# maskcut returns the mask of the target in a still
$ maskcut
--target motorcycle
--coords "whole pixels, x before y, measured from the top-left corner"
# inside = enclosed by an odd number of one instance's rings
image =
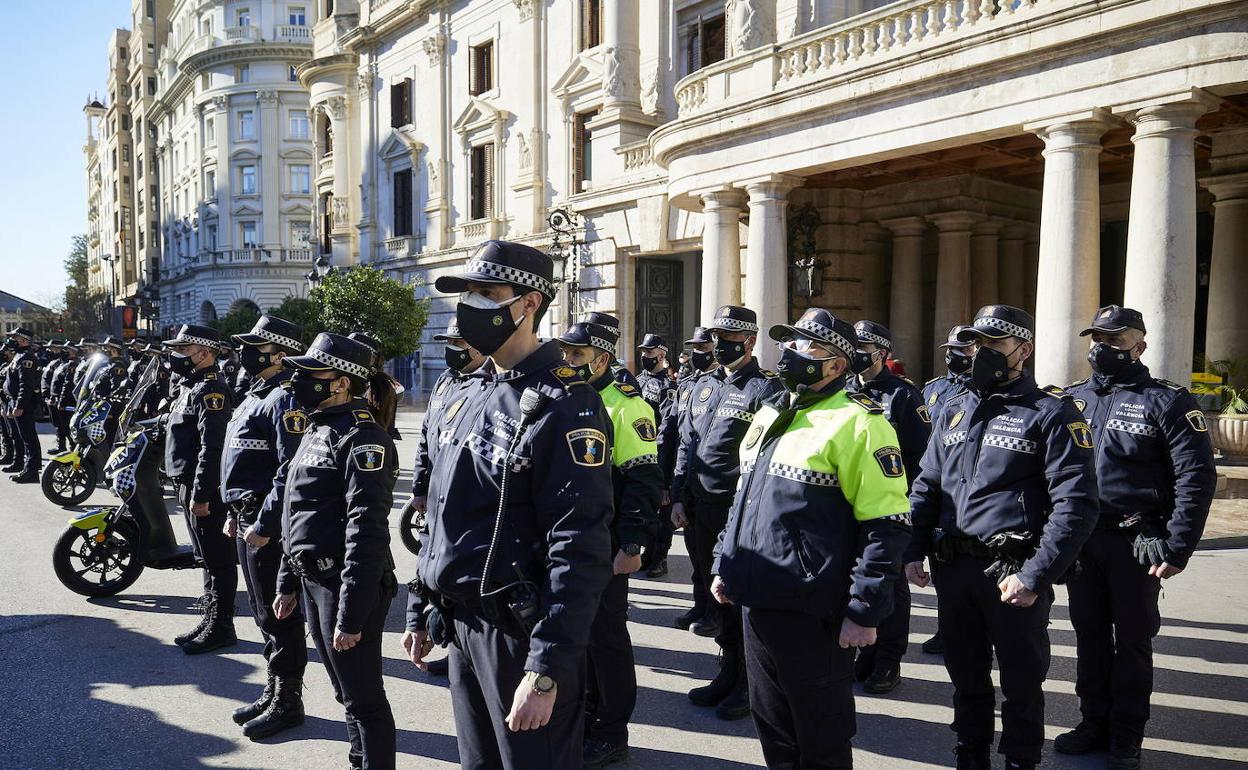
[[[84,596],[112,596],[131,586],[146,569],[185,569],[201,566],[190,547],[178,544],[164,500],[160,469],[163,459],[164,417],[157,417],[137,421],[133,420],[147,390],[155,380],[159,361],[153,361],[146,369],[118,421],[118,435],[125,436],[109,457],[103,473],[122,504],[92,509],[72,518],[53,549],[53,567],[58,579],[70,590]]]
[[[92,386],[106,371],[109,365],[108,358],[98,352],[91,358],[78,389],[75,409],[69,423],[71,435],[75,443],[74,448],[52,456],[44,467],[41,477],[41,488],[46,498],[63,507],[75,506],[86,500],[103,480],[102,469],[115,434],[116,422],[114,399],[105,398],[89,403]]]

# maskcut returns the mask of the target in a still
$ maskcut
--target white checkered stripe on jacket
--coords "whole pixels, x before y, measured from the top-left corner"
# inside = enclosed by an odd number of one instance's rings
[[[737,409],[726,407],[719,407],[715,413],[717,417],[727,417],[750,422],[753,418],[753,413],[745,410]]]
[[[767,469],[767,474],[792,480],[805,484],[824,487],[839,487],[839,480],[836,474],[811,470],[771,461]]]
[[[1018,437],[988,433],[983,436],[982,445],[996,447],[1024,454],[1036,454],[1038,447],[1038,442]]]
[[[1139,423],[1118,419],[1109,419],[1106,424],[1107,429],[1138,435],[1152,437],[1158,436],[1160,432],[1157,427],[1149,424]]]
[[[229,446],[231,448],[247,450],[265,450],[269,449],[269,441],[262,439],[244,439],[235,437],[230,439]]]
[[[951,446],[955,444],[960,443],[966,439],[967,435],[967,431],[955,431],[957,432],[946,433],[942,438],[942,442],[944,446]]]
[[[501,465],[507,456],[507,450],[501,447],[476,433],[471,433],[466,442],[470,451],[494,465]],[[512,471],[523,471],[532,466],[532,458],[519,457],[514,459],[512,466]]]

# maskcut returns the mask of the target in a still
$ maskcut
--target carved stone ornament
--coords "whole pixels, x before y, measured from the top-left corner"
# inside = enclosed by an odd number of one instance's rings
[[[441,62],[446,44],[446,37],[444,33],[438,31],[423,40],[422,43],[423,48],[429,59],[430,67],[436,67]]]
[[[220,95],[212,97],[212,103],[215,110],[220,111],[226,111],[229,106],[229,97],[226,95]]]
[[[729,54],[736,54],[752,50],[767,44],[769,40],[774,38],[771,28],[771,20],[761,0],[728,0],[726,8],[730,21],[729,39],[732,47]]]
[[[603,87],[604,95],[611,97],[623,97],[625,86],[620,50],[614,46],[610,46],[604,49],[604,64]]]
[[[512,0],[519,13],[520,21],[526,21],[532,18],[534,10],[534,0]]]
[[[262,103],[277,103],[279,100],[279,92],[275,90],[256,91],[256,99]]]
[[[340,121],[346,118],[347,114],[348,102],[347,98],[343,96],[331,96],[324,103],[327,114],[334,120]]]
[[[532,153],[528,142],[524,134],[520,133],[518,137],[519,148],[518,146],[520,169],[525,170],[532,168]]]
[[[358,91],[362,96],[371,93],[377,77],[377,69],[375,64],[370,64],[360,68],[357,73],[356,83]]]

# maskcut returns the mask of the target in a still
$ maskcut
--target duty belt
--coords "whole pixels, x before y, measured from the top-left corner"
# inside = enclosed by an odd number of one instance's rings
[[[978,558],[992,558],[991,552],[985,544],[977,538],[966,536],[950,534],[941,529],[936,529],[934,533],[932,554],[935,559],[942,562],[951,561],[958,556],[970,556]]]
[[[303,551],[293,554],[286,554],[285,559],[292,573],[301,579],[317,582],[332,572],[338,561],[332,557],[315,558],[311,552]]]

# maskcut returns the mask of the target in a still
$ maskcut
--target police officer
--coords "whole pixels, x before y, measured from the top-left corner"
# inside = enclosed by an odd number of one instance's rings
[[[20,471],[24,456],[18,453],[17,432],[13,421],[9,416],[10,403],[8,375],[12,360],[16,353],[16,346],[12,339],[6,338],[0,345],[0,462],[5,466],[1,469],[5,472]]]
[[[1146,349],[1144,318],[1137,310],[1111,305],[1101,308],[1081,335],[1091,337],[1089,355],[1093,376],[1067,388],[1092,429],[1096,448],[1101,511],[1097,526],[1080,554],[1081,572],[1069,582],[1070,617],[1077,635],[1077,689],[1082,719],[1078,727],[1054,740],[1057,752],[1079,754],[1109,749],[1108,767],[1114,770],[1133,770],[1141,766],[1140,748],[1148,716],[1153,677],[1151,641],[1160,628],[1158,597],[1161,582],[1182,572],[1201,538],[1216,485],[1212,448],[1203,413],[1190,393],[1180,385],[1152,377],[1140,358]]]
[[[428,490],[427,529],[413,589],[428,598],[410,609],[402,645],[418,665],[431,647],[430,635],[444,642],[447,617],[456,640],[450,651],[450,681],[462,767],[512,770],[577,768],[582,765],[586,652],[590,629],[612,570],[610,521],[612,516],[611,477],[607,440],[610,424],[600,396],[562,357],[557,342],[540,342],[536,328],[554,296],[552,258],[530,246],[500,241],[488,241],[459,274],[438,278],[438,291],[460,293],[455,316],[464,341],[496,363],[498,373],[485,378],[446,422],[445,441],[434,459]]]
[[[179,391],[168,416],[165,452],[165,473],[173,481],[183,509],[195,554],[203,562],[204,614],[198,626],[173,640],[188,654],[200,654],[237,643],[233,620],[237,583],[236,550],[232,539],[223,532],[228,509],[221,499],[221,458],[225,443],[225,436],[233,405],[233,393],[222,377],[217,361],[220,342],[218,331],[209,327],[183,324],[175,338],[164,342],[170,350],[170,370],[181,378]]]
[[[669,375],[668,348],[664,339],[656,334],[647,333],[638,347],[640,371],[637,375],[641,396],[653,409],[655,425],[661,425],[668,401],[676,396],[676,384]],[[661,500],[657,533],[645,550],[642,567],[648,578],[660,579],[668,573],[667,558],[674,533],[674,527],[671,520],[670,482],[665,472],[664,488]],[[659,439],[661,445],[664,436],[660,432]]]
[[[939,413],[948,399],[961,390],[968,388],[970,384],[970,370],[973,358],[974,342],[960,340],[957,335],[968,327],[959,324],[951,329],[946,342],[939,346],[945,350],[944,358],[946,374],[927,381],[922,390],[924,402],[928,409],[932,424],[938,424]]]
[[[930,414],[920,391],[909,379],[894,373],[887,365],[892,353],[893,342],[891,332],[885,325],[869,320],[860,320],[854,324],[857,348],[851,362],[852,375],[846,384],[847,390],[863,393],[882,406],[886,417],[896,431],[908,482],[915,478],[931,432]],[[899,580],[892,583],[894,594],[891,614],[881,622],[876,643],[860,650],[855,666],[855,677],[864,683],[865,693],[887,694],[901,682],[900,664],[908,646],[910,623],[911,597],[907,581]]]
[[[61,452],[72,447],[73,441],[69,423],[73,413],[76,401],[73,385],[76,371],[80,365],[80,345],[69,341],[65,347],[66,359],[63,364],[56,372],[51,383],[52,402],[57,415],[57,447]]]
[[[345,707],[351,766],[392,770],[395,766],[395,721],[383,686],[381,642],[385,619],[397,588],[389,542],[388,520],[398,468],[395,446],[362,395],[374,373],[374,351],[365,344],[337,334],[320,333],[302,356],[285,357],[283,365],[296,371],[289,384],[294,397],[312,421],[289,465],[282,525],[284,557],[278,576],[278,595],[273,604],[277,619],[290,620],[300,599],[315,644],[324,663],[337,698]]]
[[[102,399],[112,397],[124,399],[128,392],[129,381],[128,376],[128,365],[122,344],[113,337],[109,336],[100,344],[100,349],[108,358],[108,365],[89,386],[89,400],[94,403]]]
[[[38,483],[42,464],[42,456],[35,423],[35,414],[38,396],[39,376],[34,352],[31,348],[33,334],[28,328],[20,327],[8,334],[15,348],[4,378],[4,386],[8,399],[8,413],[14,446],[14,461],[5,470],[18,472],[9,479],[18,484]]]
[[[249,390],[249,377],[240,364],[237,351],[230,343],[223,341],[221,345],[221,357],[219,365],[225,381],[234,394],[236,402],[241,402]]]
[[[751,709],[768,767],[851,768],[855,713],[852,689],[854,649],[869,648],[876,639],[876,629],[889,614],[894,592],[890,584],[901,580],[901,559],[910,535],[903,456],[885,408],[866,395],[844,389],[855,348],[855,328],[826,310],[812,307],[794,324],[772,326],[768,335],[784,344],[778,371],[790,394],[758,409],[739,450],[743,476],[717,550],[712,590],[718,601],[742,607]]]
[[[301,353],[302,327],[274,316],[261,315],[250,332],[232,337],[240,350],[240,364],[253,383],[242,403],[235,410],[228,425],[221,471],[221,499],[229,509],[225,531],[234,540],[254,620],[262,632],[267,673],[266,686],[257,700],[233,711],[233,718],[250,738],[266,737],[303,723],[302,682],[307,662],[303,615],[297,610],[279,621],[272,610],[277,591],[277,575],[282,556],[281,519],[286,489],[288,464],[308,427],[308,415],[284,386],[293,372],[282,366],[283,358]]]
[[[674,627],[686,630],[704,615],[710,599],[709,586],[703,581],[701,572],[696,568],[698,563],[693,557],[697,545],[694,530],[687,518],[692,505],[686,493],[682,499],[674,496],[672,486],[678,448],[691,436],[694,406],[691,395],[698,390],[697,383],[700,378],[717,370],[714,354],[714,339],[709,330],[699,325],[684,345],[693,347],[688,356],[688,372],[678,381],[676,395],[668,401],[661,425],[659,447],[660,464],[665,476],[664,494],[673,502],[681,501],[684,513],[678,516],[674,510],[670,515],[673,529],[681,527],[686,548],[695,568],[691,570],[693,607],[675,619]],[[705,405],[698,407],[700,415],[705,413]]]
[[[753,355],[758,331],[756,312],[747,308],[727,305],[719,308],[709,328],[715,341],[714,356],[720,368],[698,381],[693,397],[691,429],[679,445],[673,480],[673,516],[693,526],[695,568],[700,572],[703,584],[709,588],[714,546],[727,519],[740,474],[738,449],[754,415],[765,401],[785,391],[776,374],[762,369]],[[708,601],[702,617],[692,623],[689,629],[699,636],[714,636],[721,649],[720,670],[710,684],[690,690],[689,697],[698,706],[714,706],[720,719],[741,719],[750,714],[739,607],[721,608],[717,602]]]
[[[51,339],[43,349],[40,356],[39,398],[48,421],[54,425],[54,411],[51,406],[51,379],[62,360],[63,342],[58,339]],[[56,450],[50,447],[48,454],[55,454]]]
[[[610,365],[616,356],[617,333],[611,327],[579,322],[558,338],[565,359],[599,393],[612,425],[609,437],[615,507],[612,529],[613,575],[604,592],[590,631],[588,663],[589,675],[584,766],[601,767],[625,759],[628,753],[628,725],[636,700],[636,682],[632,645],[627,626],[629,574],[641,568],[641,551],[656,535],[663,478],[658,463],[654,412],[635,387],[617,382],[611,375]]]
[[[620,333],[620,321],[616,316],[603,312],[587,312],[581,316],[580,322],[599,324],[613,329],[618,337]],[[612,361],[611,368],[614,377],[618,382],[640,389],[638,380],[618,358]]]
[[[971,388],[949,398],[910,493],[915,536],[906,557],[907,578],[920,587],[930,582],[921,559],[931,557],[932,578],[939,586],[938,622],[945,645],[945,664],[953,683],[957,768],[988,770],[994,729],[994,690],[990,675],[994,651],[1001,674],[1003,730],[998,750],[1007,757],[1006,770],[1028,770],[1039,764],[1044,740],[1044,683],[1049,665],[1048,623],[1055,582],[1064,579],[1096,522],[1098,508],[1092,434],[1072,400],[1058,389],[1040,389],[1023,367],[1033,351],[1034,327],[1031,315],[1013,306],[989,305],[979,310],[972,325],[959,336],[977,343],[971,371]]]

